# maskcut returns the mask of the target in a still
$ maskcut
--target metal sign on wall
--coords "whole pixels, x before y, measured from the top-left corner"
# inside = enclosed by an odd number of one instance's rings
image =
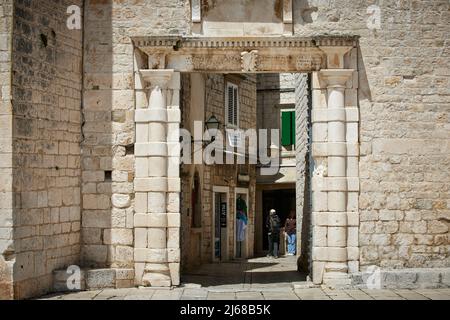
[[[227,226],[227,204],[226,202],[222,202],[220,205],[220,224],[222,228],[226,228]]]

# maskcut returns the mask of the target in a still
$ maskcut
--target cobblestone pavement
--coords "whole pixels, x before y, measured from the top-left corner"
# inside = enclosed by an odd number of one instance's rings
[[[297,272],[295,257],[284,257],[279,259],[267,258],[261,258],[251,259],[245,262],[234,261],[236,262],[203,265],[192,272],[182,277],[182,286],[174,288],[142,288],[108,289],[61,294],[48,295],[39,299],[66,300],[450,300],[450,288],[440,289],[410,289],[388,290],[348,289],[335,290],[317,287],[309,287],[313,285],[306,281],[306,275]]]

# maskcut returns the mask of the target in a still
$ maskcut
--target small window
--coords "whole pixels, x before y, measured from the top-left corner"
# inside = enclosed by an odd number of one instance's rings
[[[232,127],[237,128],[239,125],[239,105],[238,86],[235,84],[227,81],[225,97],[226,123],[228,127]]]
[[[288,110],[284,111],[281,111],[281,142],[282,146],[290,146],[295,145],[295,111],[293,110]]]

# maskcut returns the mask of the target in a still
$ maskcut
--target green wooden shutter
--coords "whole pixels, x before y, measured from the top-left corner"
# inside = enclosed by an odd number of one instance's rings
[[[296,137],[295,128],[296,128],[295,123],[295,111],[291,111],[291,143],[293,145],[295,145],[295,140],[296,142],[295,135]]]
[[[291,117],[291,112],[282,112],[281,117],[281,133],[282,137],[281,138],[281,142],[283,146],[288,146],[292,144],[292,137],[291,128],[292,122]]]
[[[293,111],[286,111],[281,113],[281,144],[284,146],[289,146],[295,144],[295,112]]]

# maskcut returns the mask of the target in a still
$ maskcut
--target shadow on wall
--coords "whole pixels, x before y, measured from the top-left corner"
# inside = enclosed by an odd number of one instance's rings
[[[203,3],[202,13],[203,17],[206,21],[221,22],[263,23],[282,22],[283,13],[283,0],[230,0],[226,1],[206,0]],[[274,8],[272,10],[267,8]]]
[[[82,147],[83,151],[82,160],[82,196],[81,261],[82,267],[93,268],[104,268],[113,266],[116,247],[113,243],[114,228],[121,227],[126,228],[126,217],[122,208],[114,209],[112,203],[113,192],[122,191],[124,182],[128,179],[126,170],[119,171],[127,155],[126,145],[119,143],[120,136],[114,129],[124,129],[126,135],[127,115],[127,106],[123,105],[119,99],[121,87],[125,79],[114,78],[113,67],[112,6],[109,2],[97,1],[87,1],[85,11],[84,32],[84,62],[83,123],[82,130],[83,136]]]
[[[81,9],[82,1],[43,1],[14,1],[13,54],[12,68],[13,72],[13,187],[14,201],[13,205],[14,247],[8,256],[14,263],[13,277],[14,285],[14,298],[21,299],[43,294],[51,290],[54,270],[73,264],[79,264],[80,250],[80,204],[81,173],[80,164],[82,66],[82,29],[71,30],[67,28],[67,8],[75,3]]]
[[[294,0],[294,9],[298,13],[294,16],[302,18],[301,19],[300,24],[302,25],[306,24],[313,23],[317,16],[318,7],[314,6],[310,6],[309,2],[311,2],[308,0]],[[324,1],[327,2],[329,1]]]

